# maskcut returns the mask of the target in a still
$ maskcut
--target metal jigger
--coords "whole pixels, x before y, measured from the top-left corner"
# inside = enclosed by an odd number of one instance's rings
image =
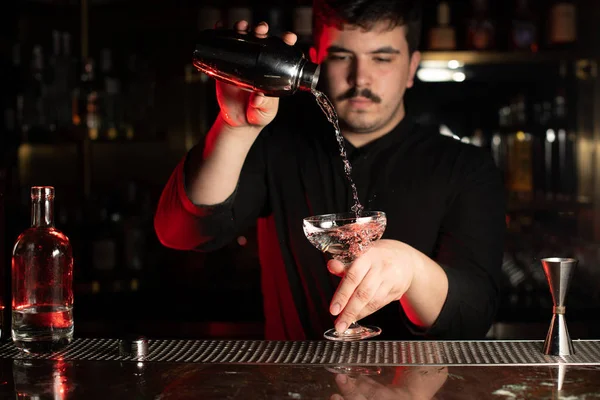
[[[568,258],[547,258],[541,260],[542,264],[548,283],[554,305],[553,310],[553,315],[548,333],[545,340],[543,348],[543,353],[547,355],[562,356],[574,354],[574,350],[572,342],[570,338],[565,319],[565,300],[571,279],[578,262],[576,259]]]

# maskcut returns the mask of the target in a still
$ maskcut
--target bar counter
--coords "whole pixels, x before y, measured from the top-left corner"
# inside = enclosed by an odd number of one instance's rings
[[[147,340],[147,354],[140,358],[123,354],[120,339],[76,339],[63,351],[44,355],[31,355],[20,352],[10,341],[0,345],[0,398],[49,399],[351,399],[600,399],[600,341],[585,340],[573,341],[576,354],[569,356],[546,356],[541,353],[542,341],[389,342],[385,341],[370,341],[341,343],[325,341],[283,342],[228,340]]]

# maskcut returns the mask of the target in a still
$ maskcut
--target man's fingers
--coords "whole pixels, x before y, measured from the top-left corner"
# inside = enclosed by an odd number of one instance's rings
[[[259,37],[266,37],[268,33],[269,29],[269,25],[264,21],[262,21],[254,27],[254,34]],[[234,25],[234,29],[239,33],[246,34],[250,27],[248,21],[244,20],[239,20]],[[292,32],[285,32],[282,36],[282,40],[289,45],[294,45],[297,40],[297,35]],[[218,28],[222,25],[220,21],[216,23]]]
[[[267,96],[262,93],[256,92],[252,92],[250,96],[250,103],[251,107],[263,112],[268,112],[273,110],[277,105],[278,98],[276,97]]]
[[[395,393],[384,385],[372,379],[367,376],[359,376],[354,384],[356,388],[355,390],[357,394],[360,394],[360,399],[371,400],[400,400]]]
[[[345,272],[345,265],[341,262],[338,260],[332,259],[328,262],[327,266],[330,273],[339,277],[343,277],[343,276]]]
[[[248,22],[244,20],[239,20],[241,21],[237,21],[234,25],[234,29],[239,33],[246,34],[248,30],[249,26],[249,24]]]
[[[370,263],[368,259],[360,258],[350,265],[345,272],[344,276],[337,289],[331,301],[330,311],[332,315],[338,315],[345,307],[356,289],[362,281],[364,277],[367,273],[370,267]],[[345,330],[345,327],[338,328],[337,324],[335,328],[339,331]],[[346,321],[348,324],[355,321]]]
[[[340,391],[341,397],[342,395],[345,400],[347,396],[350,398],[356,394],[356,386],[353,378],[349,378],[346,374],[339,374],[335,376],[335,381]]]
[[[393,396],[393,392],[388,389],[383,385],[368,377],[364,376],[360,376],[357,378],[351,378],[342,374],[340,374],[335,376],[335,382],[339,389],[341,394],[345,400],[376,400],[397,399],[397,397]]]
[[[389,299],[388,295],[390,291],[389,286],[384,282],[382,282],[380,287],[376,290],[376,294],[371,299],[361,310],[356,317],[357,321],[362,319],[374,313],[389,303]]]
[[[260,37],[265,36],[267,35],[269,28],[268,24],[264,21],[263,21],[256,25],[256,26],[254,29],[254,33],[258,36]]]
[[[266,97],[261,93],[256,92],[252,92],[250,95],[250,99],[249,101],[251,106],[255,108],[259,108],[265,103],[266,99]]]
[[[291,32],[285,32],[282,36],[283,41],[287,44],[289,45],[293,45],[296,43],[297,39],[297,35]]]
[[[350,323],[358,321],[361,315],[373,313],[373,311],[365,310],[365,307],[372,304],[373,306],[382,307],[378,304],[372,303],[373,299],[377,296],[377,293],[382,283],[380,275],[372,270],[369,271],[351,294],[351,296],[337,320],[335,325],[338,332],[343,332],[343,328],[348,326]]]

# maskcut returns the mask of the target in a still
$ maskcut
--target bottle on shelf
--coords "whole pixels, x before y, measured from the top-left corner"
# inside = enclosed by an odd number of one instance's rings
[[[101,122],[99,105],[100,89],[97,79],[95,60],[89,56],[83,61],[79,84],[73,93],[73,125],[85,128],[85,135],[92,140],[99,140],[99,135]]]
[[[313,42],[312,2],[309,0],[299,0],[292,11],[292,30],[297,36],[297,44],[308,56],[308,51]]]
[[[548,45],[552,48],[569,48],[575,45],[577,38],[577,8],[574,0],[554,0],[550,6],[548,18]]]
[[[544,149],[546,138],[546,128],[544,123],[543,108],[543,98],[541,94],[535,97],[532,109],[532,166],[533,176],[534,198],[538,202],[543,200],[545,196],[544,155]]]
[[[544,152],[545,188],[545,194],[546,200],[554,200],[557,187],[556,177],[558,168],[557,165],[557,135],[555,129],[551,128],[546,129]]]
[[[71,129],[73,125],[73,114],[74,108],[72,100],[76,87],[78,83],[77,74],[79,63],[75,56],[72,53],[72,36],[70,32],[62,32],[62,52],[58,62],[58,69],[60,78],[59,83],[59,126],[62,128],[69,128],[70,140],[77,136],[72,133]]]
[[[507,167],[507,138],[510,132],[511,120],[511,111],[510,106],[502,105],[498,111],[498,130],[493,134],[491,142],[491,153],[497,167],[506,175]]]
[[[101,195],[89,205],[93,213],[88,221],[90,228],[86,239],[88,243],[88,248],[87,255],[89,259],[88,265],[89,269],[87,273],[88,277],[88,282],[91,282],[91,289],[92,293],[105,292],[111,291],[118,271],[117,270],[121,252],[121,247],[118,238],[122,216],[108,195]]]
[[[455,50],[457,46],[456,39],[456,31],[455,27],[451,25],[451,11],[449,3],[443,0],[439,2],[437,9],[437,25],[431,28],[429,32],[429,38],[428,48],[431,50]]]
[[[570,117],[569,113],[573,111],[568,106],[567,78],[568,72],[566,62],[562,62],[559,71],[559,79],[554,98],[554,118],[553,122],[556,132],[556,138],[558,150],[558,179],[559,181],[556,195],[558,200],[565,201],[572,201],[576,196],[576,162],[575,158],[576,136],[572,130],[569,121]]]
[[[141,119],[143,114],[140,103],[144,101],[141,86],[139,81],[140,73],[140,63],[139,56],[134,53],[129,55],[127,59],[126,70],[124,96],[125,106],[124,104],[125,136],[127,140],[136,140],[140,132],[136,131],[139,127],[138,121]]]
[[[30,73],[25,92],[23,102],[23,112],[24,112],[22,129],[25,141],[41,142],[45,142],[49,140],[47,129],[47,123],[46,112],[48,87],[47,89],[46,70],[44,60],[44,53],[41,45],[37,44],[33,46],[30,67]]]
[[[121,93],[121,82],[115,71],[113,64],[113,57],[111,49],[105,47],[101,54],[101,63],[102,87],[101,99],[103,115],[101,119],[101,135],[104,139],[111,140],[115,140],[119,138],[123,123],[122,118]]]
[[[512,124],[512,131],[508,138],[508,143],[507,188],[511,198],[519,202],[530,202],[533,198],[533,179],[532,156],[532,139],[531,134],[526,131],[527,127],[527,114],[526,99],[525,95],[521,93],[514,98],[511,105],[513,115]]]
[[[101,121],[100,104],[99,100],[100,94],[100,88],[97,80],[96,65],[95,60],[89,57],[84,64],[84,74],[82,78],[89,85],[85,93],[85,98],[83,99],[85,103],[85,125],[87,129],[88,135],[91,140],[99,140]]]
[[[156,87],[156,71],[149,59],[138,54],[133,53],[128,56],[127,63],[127,70],[125,79],[126,83],[124,106],[125,112],[125,138],[128,140],[141,140],[156,139],[158,135],[157,126],[157,119],[155,107]]]
[[[57,30],[52,30],[52,53],[49,58],[48,73],[47,94],[44,106],[47,111],[47,129],[54,134],[57,131],[59,123],[59,86],[61,78],[59,62],[61,55],[61,33]]]
[[[467,47],[474,50],[489,50],[495,48],[495,35],[496,33],[495,24],[490,15],[490,9],[489,0],[473,0],[471,1],[473,15],[468,24]]]
[[[532,7],[531,0],[516,0],[515,10],[511,30],[511,40],[512,48],[516,50],[527,50],[533,52],[537,52],[539,48],[538,39],[538,22]]]
[[[149,201],[149,196],[147,196],[141,185],[134,181],[131,181],[126,184],[125,196],[122,207],[121,239],[123,247],[122,255],[123,277],[127,281],[127,285],[131,291],[138,290],[142,278],[148,275],[150,262],[148,232],[152,232],[152,208]]]
[[[6,80],[6,85],[4,93],[7,99],[3,114],[3,127],[5,134],[0,139],[0,155],[8,163],[21,141],[21,129],[23,121],[23,93],[25,80],[23,74],[21,63],[21,43],[15,43],[12,49],[12,65],[8,75],[10,78]]]
[[[62,32],[54,29],[52,33],[53,51],[49,59],[48,71],[46,105],[48,131],[54,136],[56,140],[62,140],[71,141],[77,138],[77,133],[72,130],[74,122],[74,112],[78,112],[78,107],[73,103],[81,101],[75,91],[77,83],[76,72],[78,65],[77,61],[71,54],[71,34],[68,32]]]
[[[74,328],[73,313],[73,260],[71,244],[67,236],[54,226],[54,188],[47,186],[31,187],[31,212],[32,226],[19,235],[14,246],[12,257],[12,339],[17,347],[27,352],[45,352],[59,350],[72,341]]]

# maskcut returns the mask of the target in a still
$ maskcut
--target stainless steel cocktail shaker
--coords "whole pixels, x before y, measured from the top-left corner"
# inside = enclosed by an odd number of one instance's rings
[[[281,38],[274,36],[259,38],[252,34],[241,34],[232,30],[218,29],[210,29],[200,32],[193,55],[193,64],[197,69],[218,80],[233,84],[245,89],[263,93],[268,96],[278,97],[294,94],[299,90],[310,91],[316,88],[319,76],[320,67],[306,58],[303,52],[297,47],[286,44]]]

